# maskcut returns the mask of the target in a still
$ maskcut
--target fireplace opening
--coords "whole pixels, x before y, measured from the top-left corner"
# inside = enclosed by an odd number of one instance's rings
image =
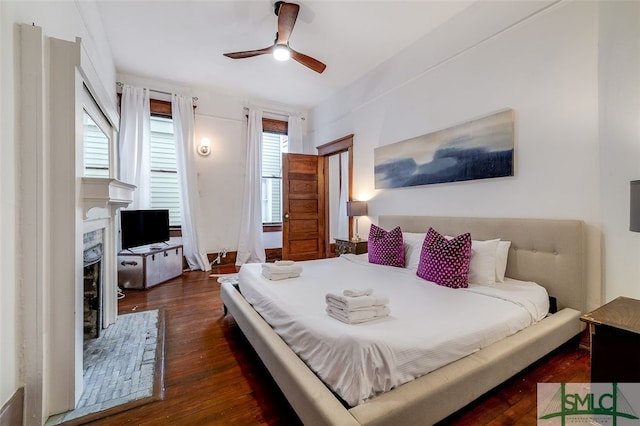
[[[102,266],[103,248],[101,242],[83,251],[84,272],[83,276],[84,288],[84,318],[83,322],[84,328],[84,340],[98,338],[102,327],[102,299],[101,288]]]

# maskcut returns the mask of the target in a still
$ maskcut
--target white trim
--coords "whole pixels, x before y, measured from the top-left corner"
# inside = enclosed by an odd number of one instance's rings
[[[22,205],[20,221],[20,273],[22,277],[22,305],[30,309],[22,308],[22,317],[24,336],[22,355],[25,387],[25,424],[42,424],[45,419],[44,413],[47,409],[43,400],[43,389],[45,380],[43,363],[44,353],[45,320],[47,305],[44,298],[45,278],[47,274],[48,253],[44,243],[48,231],[47,222],[47,209],[43,208],[47,204],[46,177],[43,172],[46,155],[43,127],[43,41],[41,28],[22,23],[19,27],[20,71],[16,87],[20,87],[20,158]]]

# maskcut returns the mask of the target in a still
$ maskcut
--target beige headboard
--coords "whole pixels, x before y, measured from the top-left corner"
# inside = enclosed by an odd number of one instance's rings
[[[586,313],[586,302],[584,276],[583,222],[576,220],[485,218],[410,216],[379,216],[379,225],[387,230],[399,225],[404,232],[426,232],[430,226],[443,235],[458,235],[469,231],[473,239],[481,240],[498,238],[512,242],[509,253],[506,276],[522,280],[533,281],[545,287],[550,295],[557,298],[558,308],[570,307]]]

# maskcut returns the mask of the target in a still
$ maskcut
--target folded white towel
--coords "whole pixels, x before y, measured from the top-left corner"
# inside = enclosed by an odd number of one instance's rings
[[[333,294],[329,292],[326,296],[326,301],[330,302],[343,309],[348,310],[356,308],[379,305],[386,305],[389,301],[388,297],[379,295],[373,295],[353,297]]]
[[[373,294],[373,290],[371,288],[367,288],[365,289],[346,289],[343,291],[343,295],[353,297],[368,296]]]
[[[388,305],[381,305],[365,306],[357,308],[345,309],[341,305],[336,304],[332,301],[327,301],[327,307],[336,310],[340,310],[346,313],[352,312],[373,311],[376,315],[380,314],[382,315],[389,313],[389,309]]]
[[[335,309],[331,306],[327,306],[326,311],[328,315],[345,323],[350,324],[357,324],[385,317],[389,315],[388,307],[382,310],[371,310],[347,311],[339,309]]]
[[[261,266],[263,271],[267,270],[273,274],[295,274],[299,275],[302,271],[302,266],[297,264],[289,265],[281,265],[273,263],[266,263]]]
[[[276,260],[275,263],[276,265],[283,266],[291,266],[295,264],[295,261],[289,260]]]
[[[297,264],[293,264],[293,261],[286,261],[288,262],[292,262],[292,264],[286,264],[268,263],[262,264],[262,275],[266,278],[272,280],[281,280],[289,278],[294,278],[300,276],[302,271],[302,267]]]
[[[266,278],[274,281],[287,279],[291,278],[295,278],[299,276],[299,274],[280,273],[271,273],[271,272],[267,270],[263,270],[262,275]]]

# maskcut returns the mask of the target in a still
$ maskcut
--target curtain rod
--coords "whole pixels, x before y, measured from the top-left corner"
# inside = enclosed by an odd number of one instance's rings
[[[271,111],[267,109],[264,109],[265,112],[268,113],[279,115],[295,115],[297,114],[292,114],[288,112],[284,111]],[[245,111],[249,111],[250,108],[245,106],[243,109]],[[307,119],[303,116],[300,116],[301,120],[305,120]]]
[[[153,89],[151,89],[147,88],[147,90],[154,92],[171,96],[174,94],[169,92]],[[116,85],[121,88],[124,86],[124,83],[120,82],[116,82]],[[192,101],[194,102],[198,101],[198,97],[192,97]]]

